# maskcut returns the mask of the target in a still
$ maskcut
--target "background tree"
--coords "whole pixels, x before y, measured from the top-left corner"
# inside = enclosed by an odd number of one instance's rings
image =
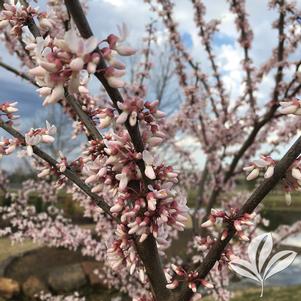
[[[134,56],[135,50],[126,43],[127,29],[125,25],[120,26],[118,35],[111,34],[100,42],[94,35],[85,16],[86,6],[75,0],[62,2],[48,1],[47,12],[38,11],[23,0],[13,4],[3,3],[0,25],[6,46],[17,53],[27,71],[23,74],[2,62],[1,66],[37,86],[44,105],[59,105],[72,120],[77,135],[86,135],[87,142],[78,159],[70,160],[66,153],[60,153],[57,161],[39,147],[54,143],[58,128],[48,122],[43,128],[31,129],[23,136],[15,127],[16,103],[4,102],[0,107],[1,113],[0,126],[13,137],[4,138],[0,145],[0,153],[6,156],[20,148],[23,156],[33,158],[41,182],[26,182],[11,207],[1,208],[2,215],[18,227],[7,227],[1,234],[16,239],[28,237],[53,246],[73,248],[104,262],[104,270],[99,272],[105,284],[125,292],[135,300],[190,300],[196,292],[205,290],[223,299],[230,298],[225,286],[230,278],[228,264],[235,254],[244,254],[247,247],[246,241],[256,235],[256,228],[263,220],[254,211],[267,194],[280,182],[290,203],[290,193],[300,189],[301,171],[299,156],[301,152],[300,136],[280,160],[274,156],[277,149],[297,136],[301,103],[296,97],[301,87],[298,70],[300,62],[296,54],[300,49],[300,25],[297,21],[299,13],[295,3],[286,0],[268,1],[269,8],[278,11],[278,18],[272,25],[278,34],[277,45],[266,64],[255,67],[250,56],[253,35],[245,8],[245,1],[229,1],[229,9],[234,15],[243,56],[242,67],[244,74],[241,84],[243,91],[237,99],[226,86],[214,53],[212,38],[218,29],[218,20],[205,21],[205,5],[200,1],[192,1],[196,26],[211,68],[210,72],[205,71],[185,47],[173,16],[174,3],[168,0],[146,1],[152,10],[159,15],[168,33],[168,49],[172,52],[164,62],[158,79],[152,80],[151,57],[156,62],[157,51],[153,43],[155,34],[152,23],[148,28],[144,56],[137,72],[133,67],[130,85],[120,78],[129,71],[119,56]],[[90,230],[84,230],[63,217],[60,211],[55,210],[57,190],[64,188],[95,222],[96,237],[91,236]],[[189,256],[168,258],[165,251],[184,228],[190,213],[194,230],[187,248]],[[177,143],[178,137],[193,138],[199,145],[205,161],[203,169],[187,170],[187,164],[192,164],[191,153]],[[170,82],[174,80],[173,69],[178,79],[175,100],[184,99],[178,112],[167,119],[158,107],[174,88]],[[235,192],[234,188],[244,168],[248,172],[247,180],[255,180],[263,171],[264,179],[251,194]],[[41,217],[28,203],[28,191],[38,191],[50,205]],[[269,97],[263,104],[259,101],[257,92],[264,76],[270,73],[274,74],[274,86]],[[172,149],[183,162],[176,165],[178,170],[157,158],[165,149]],[[100,82],[106,94],[97,97],[90,94],[89,84],[93,76]],[[196,188],[196,202],[189,211],[186,205],[186,193]],[[150,102],[144,100],[152,94],[146,89],[152,81],[158,101]],[[299,222],[291,231],[281,229],[281,239],[300,230]],[[256,160],[262,152],[266,153]]]

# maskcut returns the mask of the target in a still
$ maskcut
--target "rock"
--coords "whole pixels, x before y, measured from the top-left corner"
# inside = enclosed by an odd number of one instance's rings
[[[0,297],[3,297],[9,299],[16,295],[18,295],[20,292],[20,286],[18,282],[10,278],[0,277]]]
[[[47,287],[40,279],[34,276],[30,276],[22,285],[22,289],[23,293],[25,296],[30,298],[33,299],[35,295],[39,295],[39,293],[43,291],[44,292],[46,293],[50,291],[48,289]]]
[[[56,292],[61,293],[70,292],[78,289],[88,283],[85,275],[81,266],[81,264],[73,264],[71,265],[64,266],[56,268],[55,268],[51,270],[48,276],[48,285]]]
[[[94,286],[95,285],[101,285],[102,283],[102,281],[96,273],[95,275],[95,270],[101,270],[101,269],[103,266],[104,265],[99,262],[93,261],[87,261],[81,263],[83,271],[88,279],[90,284]]]

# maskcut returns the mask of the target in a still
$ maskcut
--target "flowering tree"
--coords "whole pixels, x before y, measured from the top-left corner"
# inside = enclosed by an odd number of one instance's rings
[[[160,101],[145,101],[152,63],[156,31],[153,24],[148,26],[143,61],[130,84],[121,79],[127,72],[121,56],[134,56],[136,51],[126,43],[127,29],[125,25],[120,26],[118,35],[112,34],[100,41],[93,34],[85,15],[87,5],[76,0],[47,0],[47,13],[30,6],[25,0],[13,1],[1,1],[0,27],[2,40],[10,52],[16,53],[26,71],[21,72],[2,62],[1,66],[33,84],[42,98],[44,105],[60,105],[66,114],[73,119],[74,135],[86,135],[87,140],[79,158],[71,162],[62,152],[56,160],[41,149],[41,145],[54,143],[57,128],[46,121],[45,127],[31,129],[23,135],[16,128],[17,104],[13,101],[0,104],[0,127],[12,136],[0,141],[0,156],[7,156],[19,149],[21,155],[32,158],[40,181],[26,181],[18,193],[11,193],[2,184],[0,188],[11,201],[11,205],[1,207],[2,218],[8,221],[8,226],[1,230],[0,234],[15,240],[31,238],[50,246],[65,247],[74,250],[79,249],[85,254],[104,262],[104,268],[98,273],[104,284],[126,293],[134,300],[189,300],[200,297],[201,292],[212,293],[219,299],[226,300],[230,296],[226,289],[229,278],[228,263],[233,256],[246,253],[247,241],[255,235],[257,226],[264,221],[254,210],[280,180],[287,200],[291,201],[290,192],[301,189],[300,137],[280,160],[272,159],[273,152],[296,136],[300,121],[301,103],[296,97],[301,88],[299,69],[301,60],[293,54],[299,50],[301,34],[296,4],[287,0],[269,0],[269,8],[278,11],[278,18],[272,25],[278,32],[278,44],[269,60],[261,66],[255,67],[250,56],[253,35],[245,8],[245,1],[229,0],[229,8],[234,15],[243,55],[244,77],[242,83],[243,91],[238,99],[233,99],[225,84],[214,54],[211,37],[218,31],[219,20],[205,21],[205,5],[199,0],[192,0],[199,37],[208,56],[212,71],[206,74],[185,48],[173,17],[174,4],[168,0],[146,0],[146,4],[162,19],[168,33],[168,42],[172,51],[169,59],[174,64],[178,82],[178,88],[184,100],[179,111],[167,119],[159,107]],[[56,206],[58,189],[64,189],[83,207],[85,216],[91,217],[95,222],[96,237],[88,230],[72,224]],[[190,214],[193,224],[193,234],[187,248],[189,256],[185,258],[167,258],[165,251],[184,228]],[[188,151],[180,148],[176,141],[180,135],[195,138],[204,154],[205,164],[203,170],[197,170]],[[264,180],[251,194],[234,192],[230,197],[225,192],[233,190],[244,168],[247,172],[247,180],[254,180],[264,171]],[[258,103],[257,92],[263,77],[271,72],[275,74],[273,91],[265,104]],[[29,203],[30,191],[38,191],[46,205],[46,212],[38,213]],[[158,158],[166,148],[172,149],[181,163],[173,167]],[[106,91],[101,97],[90,95],[89,82],[94,75]],[[280,240],[299,231],[301,223],[296,223],[292,228],[282,227],[278,229]],[[196,204],[189,211],[186,205],[186,194],[197,186]]]

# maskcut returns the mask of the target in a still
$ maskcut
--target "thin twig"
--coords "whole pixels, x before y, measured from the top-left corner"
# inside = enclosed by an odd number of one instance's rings
[[[91,191],[90,187],[85,184],[72,170],[68,167],[65,172],[62,172],[65,176],[75,184],[91,198],[104,212],[110,216],[115,220],[117,219],[111,215],[113,214],[110,211],[110,206],[100,197],[96,194]],[[10,126],[0,119],[0,127],[17,139],[25,146],[26,145],[24,136],[14,128]],[[58,162],[46,153],[36,146],[33,146],[33,152],[39,157],[45,161],[50,165],[56,169]]]
[[[103,138],[99,131],[97,129],[92,119],[91,118],[82,108],[80,101],[71,95],[65,90],[65,97],[67,102],[72,108],[78,116],[85,126],[88,132],[91,137],[88,137],[88,139],[92,138],[94,140],[100,140]]]
[[[240,160],[248,149],[252,146],[259,132],[274,116],[279,106],[279,99],[280,95],[279,90],[279,86],[283,78],[283,67],[281,64],[277,69],[275,86],[273,93],[273,103],[269,110],[267,111],[259,121],[255,122],[254,126],[249,135],[236,154],[231,161],[230,166],[224,177],[223,184],[225,184],[231,179],[238,164]],[[278,62],[282,62],[284,55],[284,37],[283,39],[285,12],[281,9],[280,10],[279,20],[278,37],[278,43],[277,58]],[[206,208],[206,214],[203,218],[203,221],[207,219],[216,201],[222,190],[222,187],[218,187],[213,190]],[[283,6],[283,0],[282,0],[280,4],[280,8]]]
[[[29,77],[23,72],[19,71],[11,66],[1,61],[0,62],[0,66],[7,70],[11,72],[32,84],[38,88],[40,88],[40,87],[34,80]]]
[[[72,108],[78,116],[85,126],[90,136],[90,137],[87,138],[91,138],[95,140],[99,140],[103,138],[102,137],[91,118],[88,115],[82,108],[80,103],[75,97],[71,95],[65,90],[65,97],[67,102]],[[29,18],[31,19],[27,22],[27,25],[30,31],[35,38],[40,37],[41,35],[40,31],[35,22],[33,18]],[[26,0],[21,0],[21,4],[25,7],[28,7],[28,4]],[[13,70],[9,70],[12,71],[13,73]]]
[[[238,216],[240,216],[246,213],[252,213],[256,207],[260,204],[265,197],[277,184],[282,178],[284,178],[287,170],[292,164],[296,158],[300,155],[301,151],[301,135],[297,140],[278,163],[275,167],[275,171],[273,176],[269,179],[265,179],[260,186],[256,189],[243,206],[240,210]],[[221,240],[221,234],[215,243],[211,248],[205,258],[197,269],[198,275],[203,280],[208,274],[215,264],[220,258],[227,245],[236,233],[234,226],[230,224],[227,229],[228,231],[228,235],[225,240]],[[189,288],[185,287],[182,290],[178,299],[182,301],[187,301],[191,298],[193,293]]]

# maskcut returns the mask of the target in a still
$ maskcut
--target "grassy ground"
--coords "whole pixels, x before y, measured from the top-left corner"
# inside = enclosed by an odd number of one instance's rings
[[[295,209],[297,208],[301,210],[301,194],[300,192],[296,193],[292,193],[292,202],[289,206],[286,204],[284,192],[272,192],[265,198],[263,202],[264,206],[273,209],[283,210],[283,209],[287,210],[291,209]]]
[[[284,192],[276,191],[266,197],[263,203],[263,208],[262,212],[265,217],[269,219],[271,223],[268,229],[272,231],[280,224],[292,224],[295,220],[300,220],[301,212],[301,193],[293,194],[292,198],[293,200],[292,204],[288,206],[285,201]],[[257,300],[270,301],[301,301],[301,286],[289,286],[291,287],[275,288],[265,288],[264,293],[264,297],[260,299],[260,290],[256,289],[243,289],[236,293],[230,301],[253,301]],[[40,246],[29,241],[19,244],[11,245],[11,242],[7,239],[0,239],[0,262],[6,258],[29,250],[32,250]],[[186,241],[189,236],[191,230],[187,229],[184,233],[180,235],[180,239],[176,241],[170,251],[174,255],[180,255],[185,258],[185,251],[181,252]],[[88,301],[109,300],[112,296],[101,290],[98,292],[81,292],[85,295],[89,295]],[[77,212],[77,208],[73,208],[67,201],[63,201],[62,207],[72,216]],[[213,301],[213,298],[208,297],[201,300],[209,301]],[[191,226],[191,222],[190,220],[187,226]],[[91,225],[86,226],[91,228]]]
[[[242,290],[236,293],[235,294],[233,298],[231,298],[231,301],[256,301],[260,300],[265,301],[300,301],[301,299],[301,286],[299,285],[297,286],[284,287],[270,288],[265,288],[264,290],[264,294],[262,298],[260,298],[260,289],[250,289]],[[213,301],[215,300],[211,297],[206,297],[200,300],[207,301]]]

